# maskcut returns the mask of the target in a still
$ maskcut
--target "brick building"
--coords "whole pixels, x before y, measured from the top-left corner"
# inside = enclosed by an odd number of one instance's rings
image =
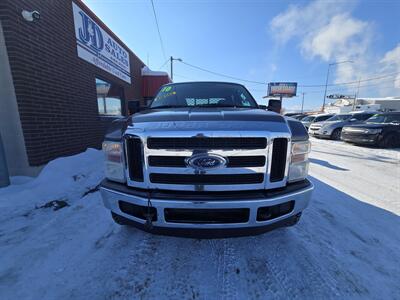
[[[148,68],[102,21],[79,0],[51,0],[47,1],[35,0],[1,0],[0,6],[0,132],[5,149],[10,175],[35,175],[43,164],[57,157],[79,153],[89,147],[99,148],[106,128],[111,121],[127,115],[127,101],[142,101],[151,99],[157,87],[169,81],[168,75],[158,72],[152,77]]]

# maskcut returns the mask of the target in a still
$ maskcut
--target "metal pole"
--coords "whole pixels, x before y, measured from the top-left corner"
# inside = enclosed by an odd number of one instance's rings
[[[324,111],[326,99],[327,90],[328,80],[329,82],[329,77],[330,67],[333,65],[337,65],[345,63],[352,63],[354,62],[350,60],[346,60],[346,61],[337,62],[335,63],[331,63],[328,65],[328,69],[327,74],[325,88],[324,96],[322,108],[322,112]]]
[[[304,101],[304,97],[305,93],[303,91],[302,96],[302,100],[301,113],[303,113]]]
[[[353,107],[352,109],[354,112],[355,108],[355,107],[357,99],[359,92],[361,78],[359,78],[358,84],[357,91],[355,95],[355,96],[353,103]]]
[[[171,77],[171,81],[173,81],[173,58],[171,55],[170,60],[170,69]]]
[[[10,183],[8,169],[5,153],[1,136],[0,134],[0,187],[5,187],[9,185]]]
[[[324,111],[326,98],[327,90],[327,88],[329,77],[330,68],[332,64],[329,64],[328,67],[327,75],[326,80],[324,95],[322,108],[322,112]]]

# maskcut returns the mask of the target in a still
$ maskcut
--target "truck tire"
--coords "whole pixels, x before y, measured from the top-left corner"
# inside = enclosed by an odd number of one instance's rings
[[[113,212],[111,212],[112,217],[115,223],[116,223],[123,226],[128,225],[129,225],[129,223],[128,219],[125,218]]]
[[[389,133],[383,138],[380,144],[381,147],[386,148],[392,148],[400,146],[400,142],[399,141],[400,137],[396,136],[397,135],[393,133]]]
[[[286,227],[290,227],[296,225],[300,220],[302,214],[301,212],[296,215],[290,218],[289,219],[286,223],[285,225]]]
[[[340,140],[341,138],[341,134],[342,128],[338,128],[334,130],[331,135],[331,139],[336,140]]]

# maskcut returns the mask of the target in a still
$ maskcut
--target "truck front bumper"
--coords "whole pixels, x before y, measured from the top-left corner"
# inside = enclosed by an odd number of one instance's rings
[[[133,189],[121,184],[105,180],[100,185],[100,190],[105,206],[115,214],[121,216],[125,219],[130,220],[132,224],[144,230],[157,233],[172,234],[196,230],[200,232],[231,232],[239,235],[264,232],[279,225],[284,225],[287,220],[293,219],[307,207],[311,197],[313,186],[308,180],[291,184],[284,188],[268,191],[257,191],[229,193],[211,193],[200,195],[191,195],[171,192],[149,191]],[[151,227],[146,220],[151,213],[152,217]]]

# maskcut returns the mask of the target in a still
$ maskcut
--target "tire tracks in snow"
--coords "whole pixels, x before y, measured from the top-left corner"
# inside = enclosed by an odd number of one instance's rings
[[[258,243],[260,245],[268,245],[267,253],[263,257],[265,260],[265,267],[270,270],[270,274],[265,274],[275,278],[274,282],[279,289],[275,295],[279,298],[284,298],[289,297],[293,299],[312,298],[319,299],[323,298],[327,299],[332,298],[336,298],[341,296],[337,288],[337,283],[335,279],[330,276],[330,274],[320,267],[318,263],[302,244],[301,241],[296,241],[294,236],[281,231],[289,229],[281,229],[269,235],[262,236]],[[272,243],[265,242],[262,240],[273,238]]]
[[[238,299],[238,292],[237,288],[240,283],[240,278],[236,272],[237,267],[236,263],[237,259],[235,247],[233,246],[232,241],[224,238],[221,242],[222,249],[220,249],[219,254],[217,258],[217,276],[218,284],[220,293],[217,298],[220,299]]]
[[[156,236],[143,232],[141,232],[135,229],[126,229],[130,231],[135,230],[141,236],[135,238],[137,239],[141,237],[143,238],[130,250],[127,256],[118,261],[122,265],[117,272],[117,276],[114,280],[116,285],[111,292],[109,299],[134,299],[138,298],[143,299],[149,298],[150,285],[154,282],[154,262],[156,259],[159,242]]]

